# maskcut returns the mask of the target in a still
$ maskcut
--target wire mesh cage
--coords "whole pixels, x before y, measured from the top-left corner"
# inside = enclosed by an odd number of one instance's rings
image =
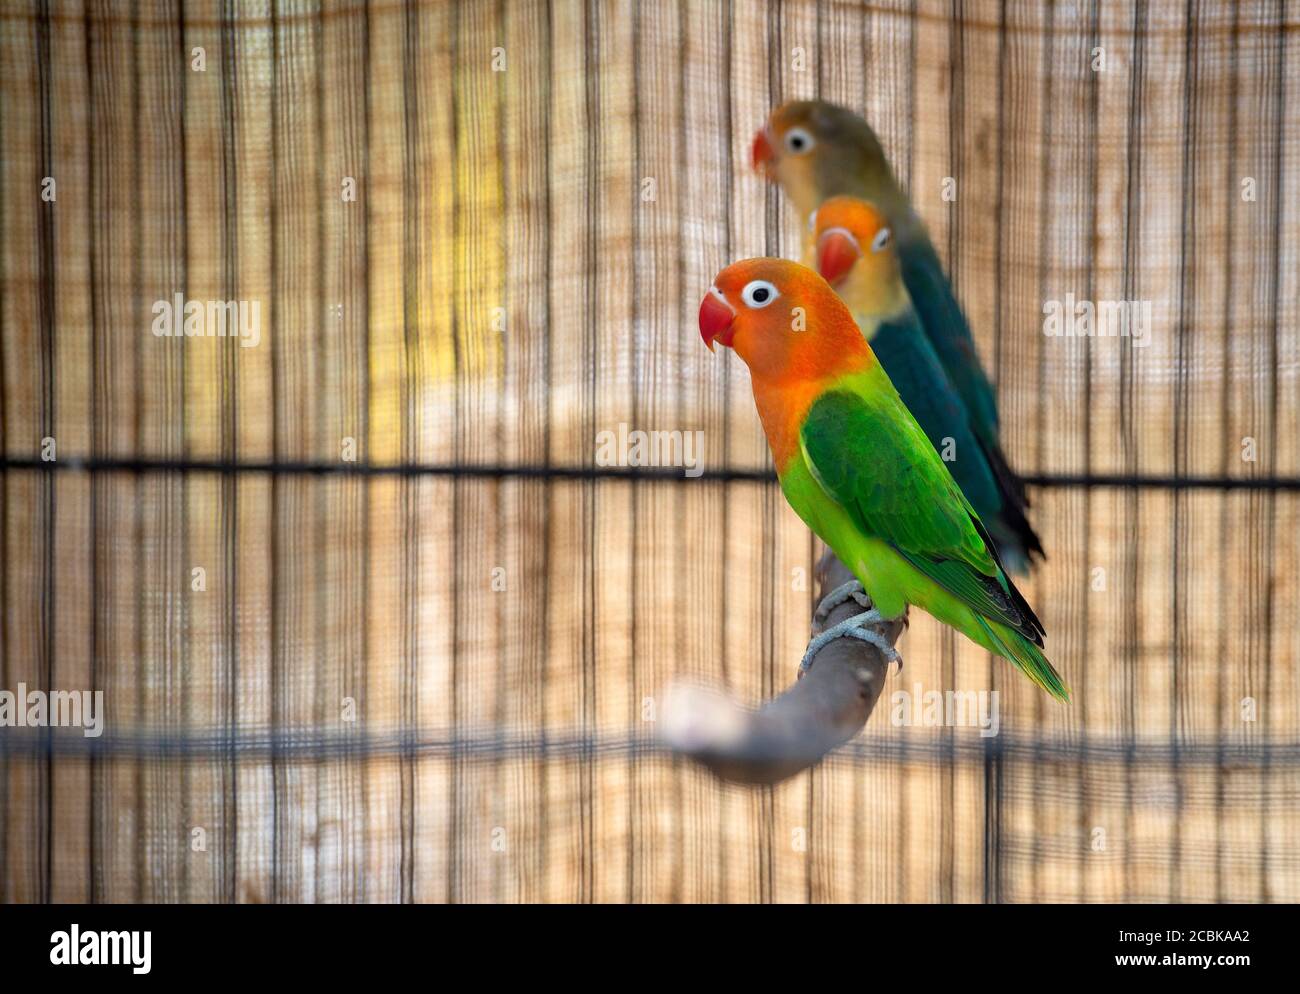
[[[712,2],[54,2],[14,0],[0,14],[1,444],[0,686],[17,702],[0,734],[0,899],[7,901],[1300,901],[1300,683],[1297,678],[1300,325],[1300,12],[1288,2]],[[702,680],[756,704],[790,682],[807,638],[818,544],[782,499],[743,368],[700,347],[694,311],[717,271],[739,257],[799,254],[800,224],[776,189],[748,171],[748,137],[779,102],[812,95],[854,108],[873,123],[943,258],[998,393],[1006,451],[1025,478],[1048,558],[1024,584],[1076,700],[1058,706],[985,652],[917,611],[900,645],[907,661],[861,736],[810,772],[768,789],[731,787],[658,747],[655,730],[667,685]],[[1152,313],[1146,340],[1044,335],[1049,306],[1060,301],[1137,301]],[[696,467],[608,465],[599,442],[641,430],[701,439]],[[926,693],[997,692],[997,733],[928,719]],[[82,728],[26,722],[26,693],[85,692]]]

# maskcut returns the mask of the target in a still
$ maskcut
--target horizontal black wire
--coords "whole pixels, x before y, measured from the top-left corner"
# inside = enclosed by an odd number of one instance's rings
[[[629,757],[670,759],[675,755],[650,735],[586,735],[569,729],[548,733],[501,733],[486,729],[457,732],[446,728],[400,734],[328,734],[309,728],[273,732],[261,726],[234,735],[224,730],[205,730],[182,734],[143,731],[84,736],[79,729],[0,728],[0,756],[85,758],[90,756],[160,760],[209,759],[219,761],[280,761],[297,763],[349,759],[389,759],[409,757],[490,761],[504,758],[572,761]],[[930,736],[905,739],[865,735],[830,754],[829,760],[944,763],[985,761],[991,757],[1035,762],[1072,763],[1119,763],[1137,767],[1166,766],[1172,770],[1192,766],[1238,770],[1300,766],[1300,742],[1264,742],[1255,744],[1195,742],[1177,743],[1090,738],[1084,741],[1002,734],[986,738],[973,733],[945,739]]]
[[[1197,476],[1154,476],[1115,474],[1034,474],[1019,477],[1026,486],[1046,488],[1120,488],[1183,490],[1213,490],[1300,491],[1300,477],[1256,477],[1252,478]]]
[[[241,461],[196,459],[90,458],[72,458],[51,462],[22,457],[0,458],[0,469],[26,471],[66,470],[87,472],[144,474],[157,472],[382,477],[415,477],[430,476],[479,479],[544,479],[581,480],[615,479],[657,482],[709,480],[714,481],[771,483],[776,481],[775,473],[765,469],[738,469],[704,470],[698,476],[686,477],[683,468],[531,465],[527,464],[495,465],[417,463],[376,464],[361,462],[271,461]]]
[[[538,464],[474,464],[329,462],[317,461],[240,461],[213,459],[153,459],[130,457],[66,458],[49,462],[36,458],[11,456],[0,459],[0,471],[61,471],[140,474],[168,472],[191,473],[385,477],[441,477],[475,479],[621,480],[651,483],[730,482],[773,484],[778,479],[773,471],[761,468],[729,468],[704,470],[697,476],[686,476],[682,468],[652,467],[561,466]],[[1110,488],[1188,490],[1300,491],[1300,477],[1243,477],[1101,474],[1032,474],[1020,477],[1027,486],[1039,488]]]

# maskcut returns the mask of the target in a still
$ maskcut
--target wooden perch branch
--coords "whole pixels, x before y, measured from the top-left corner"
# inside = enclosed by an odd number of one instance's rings
[[[888,662],[875,646],[855,638],[845,637],[832,640],[817,652],[808,671],[785,692],[755,711],[717,692],[690,686],[673,688],[665,704],[661,735],[668,747],[703,764],[723,780],[748,784],[774,784],[816,764],[831,750],[852,738],[864,726],[882,691],[888,670]],[[818,599],[854,577],[829,550],[817,566]],[[813,621],[813,636],[865,609],[852,600],[835,608],[823,622]],[[901,632],[903,620],[872,626],[893,645]]]

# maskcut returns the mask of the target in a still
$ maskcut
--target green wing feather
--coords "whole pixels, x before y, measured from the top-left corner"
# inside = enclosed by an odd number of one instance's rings
[[[882,374],[883,384],[853,383],[851,377],[821,396],[810,408],[800,432],[803,454],[815,479],[864,534],[886,542],[913,566],[981,616],[1011,628],[1037,647],[1042,645],[1043,626],[1006,575],[998,559],[994,543],[934,449]]]

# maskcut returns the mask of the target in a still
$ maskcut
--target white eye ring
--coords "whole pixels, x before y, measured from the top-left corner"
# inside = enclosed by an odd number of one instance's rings
[[[802,154],[811,150],[816,144],[811,134],[805,129],[801,127],[794,127],[785,132],[784,141],[787,150],[795,154]]]
[[[884,227],[879,230],[874,237],[870,245],[872,253],[878,253],[884,249],[889,242],[892,234],[890,228]]]
[[[770,282],[763,280],[753,280],[744,287],[741,294],[743,302],[752,309],[759,309],[767,306],[779,296],[777,288]]]

